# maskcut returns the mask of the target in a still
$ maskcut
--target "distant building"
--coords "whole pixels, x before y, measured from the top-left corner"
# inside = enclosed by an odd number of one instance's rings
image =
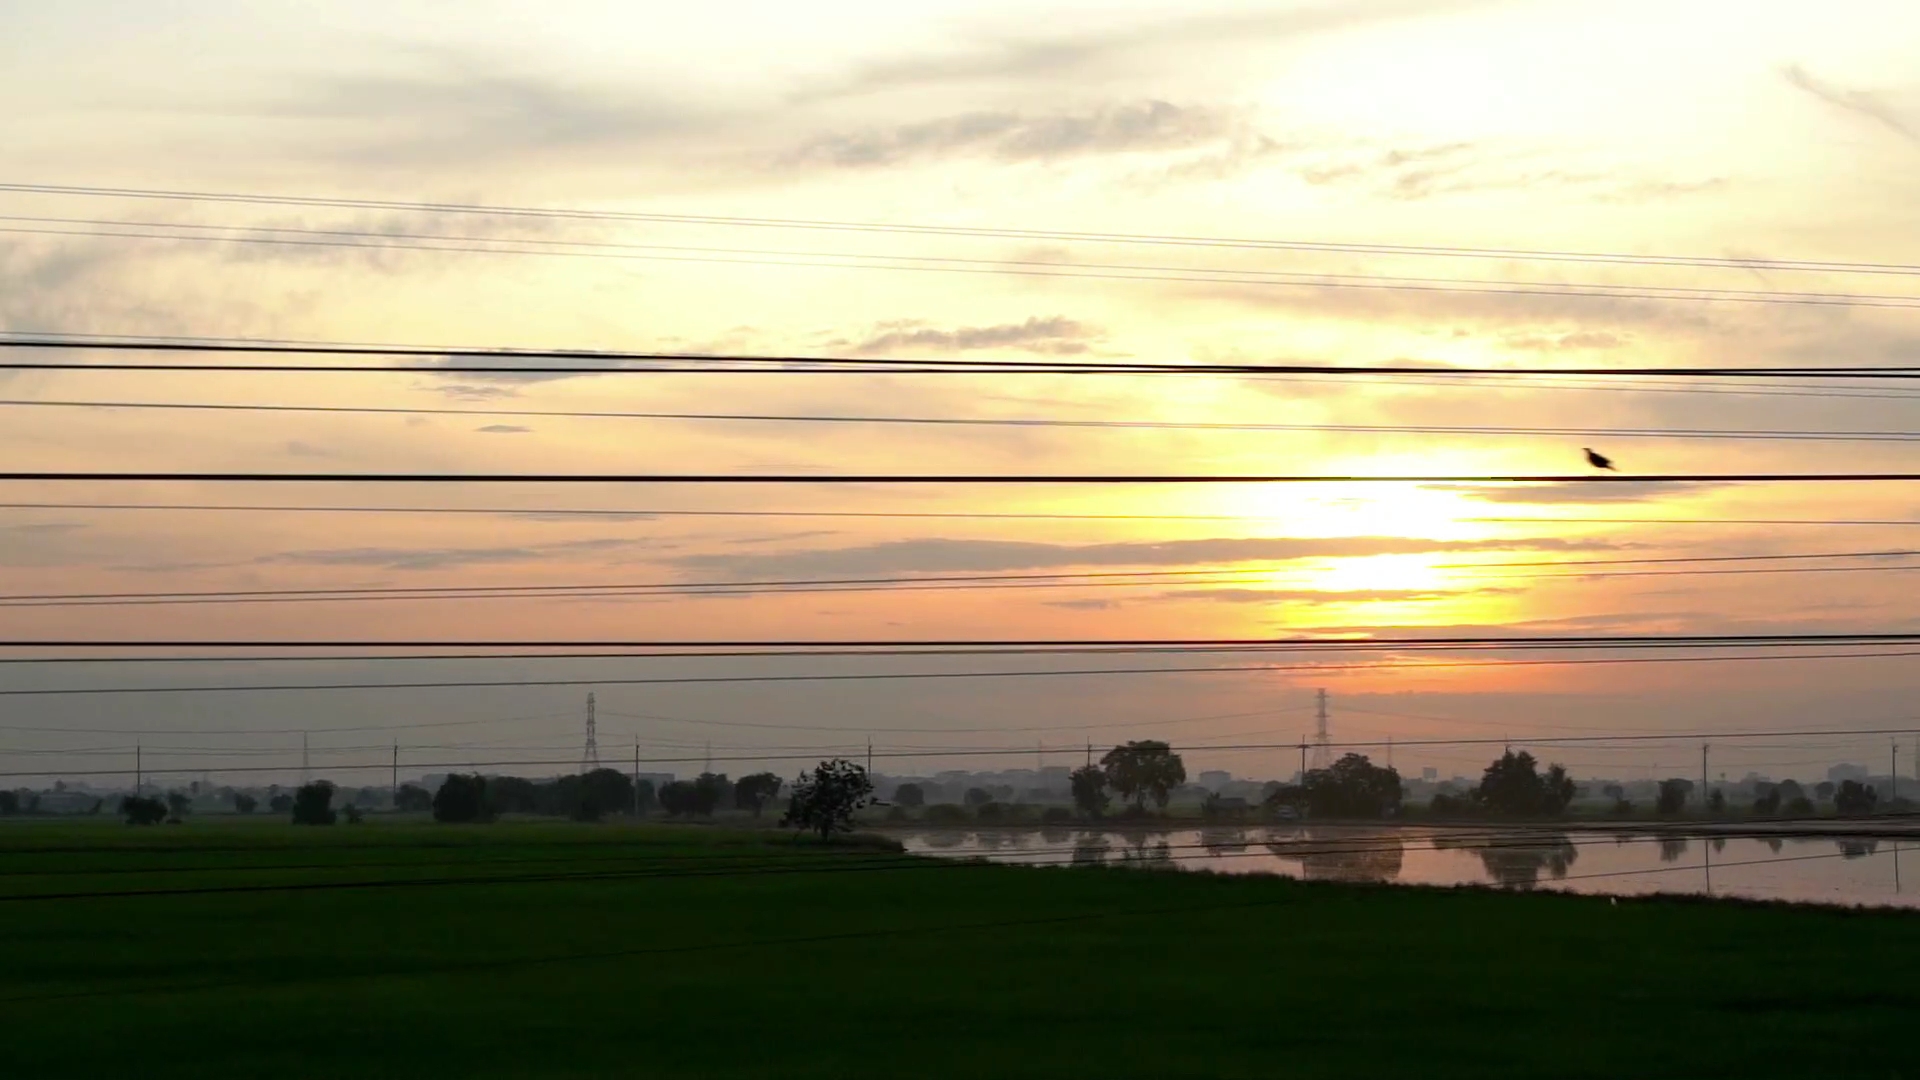
[[[1426,782],[1431,783],[1436,782],[1438,777],[1437,768],[1431,767],[1424,767],[1421,772],[1421,779]]]
[[[1869,773],[1866,767],[1850,763],[1842,763],[1830,767],[1827,771],[1827,778],[1836,784],[1849,780],[1864,782],[1868,779]]]
[[[1223,770],[1208,770],[1200,772],[1197,779],[1200,786],[1215,790],[1220,789],[1232,781],[1232,776],[1230,772]]]

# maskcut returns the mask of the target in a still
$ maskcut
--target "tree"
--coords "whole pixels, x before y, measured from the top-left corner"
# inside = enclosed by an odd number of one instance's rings
[[[1711,790],[1708,801],[1709,811],[1715,814],[1724,813],[1727,801],[1724,792],[1718,788]]]
[[[1798,799],[1805,799],[1806,793],[1802,786],[1796,781],[1789,779],[1779,783],[1777,790],[1783,803],[1790,803]]]
[[[330,781],[318,780],[301,786],[294,795],[291,813],[292,823],[298,825],[330,826],[336,823],[337,815],[330,805],[336,788]]]
[[[925,801],[924,789],[917,783],[905,783],[898,786],[894,793],[894,802],[903,807],[912,807],[916,808],[924,805]]]
[[[166,801],[169,817],[176,822],[183,820],[191,807],[191,800],[188,795],[174,790],[166,795]]]
[[[1603,786],[1602,790],[1602,794],[1613,801],[1617,802],[1625,798],[1625,790],[1620,784],[1614,783],[1610,783]]]
[[[1544,774],[1538,773],[1536,761],[1530,753],[1509,751],[1486,767],[1482,782],[1473,792],[1474,800],[1494,815],[1514,817],[1554,816],[1560,814],[1575,796],[1576,788],[1562,766],[1555,764]]]
[[[632,779],[624,773],[611,768],[598,768],[585,773],[567,790],[568,814],[576,820],[597,820],[606,813],[627,810],[632,806],[634,793]]]
[[[402,784],[394,796],[394,804],[396,811],[409,812],[423,812],[433,809],[433,796],[422,786],[411,784]]]
[[[1401,780],[1396,770],[1373,766],[1366,756],[1349,752],[1328,768],[1308,771],[1303,780],[1304,797],[1311,813],[1317,816],[1346,817],[1380,817],[1398,809],[1402,796]]]
[[[760,817],[766,804],[778,795],[784,782],[778,775],[768,772],[763,772],[742,777],[734,785],[734,803],[736,808],[749,810],[756,819]],[[897,791],[896,800],[900,797]]]
[[[1659,785],[1656,809],[1660,814],[1669,816],[1678,814],[1685,806],[1693,786],[1692,781],[1680,778],[1662,780]]]
[[[129,825],[148,826],[157,824],[166,818],[168,811],[166,804],[158,798],[135,796],[130,795],[122,798],[119,809]]]
[[[639,812],[644,814],[658,805],[657,794],[652,780],[642,778],[638,781],[635,787],[635,801],[639,808]]]
[[[434,820],[444,823],[472,823],[492,820],[492,811],[487,799],[487,783],[481,776],[453,774],[446,778],[431,801]]]
[[[863,767],[844,759],[821,762],[810,774],[804,774],[794,782],[786,811],[781,821],[781,826],[800,828],[818,832],[823,841],[830,839],[835,831],[851,831],[853,813],[872,802],[872,783]]]
[[[1782,808],[1788,816],[1805,817],[1813,815],[1815,809],[1813,803],[1803,795],[1790,799]]]
[[[695,813],[698,801],[698,796],[691,781],[676,780],[664,784],[658,791],[659,804],[668,815],[675,817]]]
[[[1876,788],[1862,784],[1858,781],[1849,779],[1840,784],[1834,795],[1835,808],[1841,815],[1852,816],[1871,814],[1878,801]]]
[[[703,772],[693,782],[697,798],[696,812],[709,817],[730,796],[732,787],[726,775]]]
[[[1107,775],[1100,766],[1087,765],[1073,771],[1069,776],[1074,804],[1084,817],[1095,818],[1102,816],[1110,800],[1107,790],[1108,782]]]
[[[976,807],[993,801],[993,796],[982,787],[971,787],[966,790],[963,796],[963,803],[970,807]]]
[[[254,796],[241,792],[235,792],[233,798],[235,812],[242,814],[252,814],[258,808],[258,801]]]
[[[20,807],[19,798],[15,792],[10,790],[0,790],[0,816],[11,816],[19,813]]]
[[[294,801],[292,796],[284,793],[272,795],[269,802],[269,810],[274,813],[290,813]]]
[[[1150,797],[1160,809],[1165,809],[1172,789],[1186,781],[1186,771],[1179,755],[1173,753],[1166,742],[1145,740],[1130,742],[1116,747],[1102,757],[1101,762],[1108,784],[1123,797],[1134,802],[1136,809],[1142,810]]]
[[[1816,784],[1815,793],[1818,800],[1824,802],[1832,800],[1835,794],[1836,786],[1832,781],[1824,781]]]

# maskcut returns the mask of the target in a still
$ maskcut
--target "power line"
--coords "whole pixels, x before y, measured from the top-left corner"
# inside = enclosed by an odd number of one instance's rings
[[[650,508],[581,508],[238,504],[125,503],[91,502],[0,502],[0,510],[47,510],[361,514],[476,515],[531,518],[558,517],[671,518],[790,518],[912,520],[1126,521],[1243,522],[1265,520],[1274,515],[1085,514],[1067,513],[798,510],[715,510]],[[1657,518],[1653,517],[1494,517],[1479,516],[1456,519],[1471,523],[1733,525],[1866,527],[1920,527],[1920,520],[1900,519]]]
[[[1651,484],[1907,482],[1920,480],[1920,473],[1763,473],[1600,475],[1583,474],[1443,475],[1227,474],[869,474],[467,473],[303,473],[128,471],[0,471],[0,481],[25,482],[358,483],[543,483],[668,484],[771,484],[1108,485],[1394,483],[1477,484]]]
[[[1084,242],[1154,246],[1183,246],[1512,260],[1593,262],[1653,266],[1687,266],[1718,269],[1792,271],[1905,275],[1920,274],[1920,266],[1894,263],[1601,252],[1567,250],[1416,245],[1013,228],[642,212],[392,200],[18,183],[4,183],[0,192],[80,197],[389,210],[431,214],[474,215],[607,222],[638,222],[713,226]]]
[[[1580,659],[1514,660],[1373,661],[1358,663],[1073,669],[1061,670],[989,670],[760,675],[486,680],[448,680],[376,683],[163,685],[139,687],[65,687],[38,689],[0,689],[0,697],[32,697],[181,694],[186,693],[315,692],[342,690],[402,690],[472,688],[533,688],[570,686],[748,684],[767,683],[905,681],[948,679],[1106,676],[1110,675],[1201,674],[1304,671],[1317,674],[1341,670],[1435,669],[1440,670],[1482,667],[1584,666],[1588,665],[1901,658],[1920,656],[1920,650],[1813,654],[1774,653],[1739,656],[1640,656]]]
[[[60,337],[0,337],[0,349],[74,350],[235,355],[294,355],[435,360],[430,366],[165,363],[149,362],[4,362],[0,370],[98,370],[449,374],[592,374],[646,373],[654,369],[605,366],[628,363],[670,363],[770,365],[793,367],[840,366],[857,369],[896,366],[918,369],[982,370],[998,374],[1025,369],[1053,372],[1213,374],[1288,374],[1368,377],[1407,375],[1427,378],[1475,375],[1598,378],[1750,378],[1811,377],[1920,379],[1920,365],[1583,367],[1374,365],[1121,361],[1086,362],[814,356],[778,354],[733,354],[563,349],[512,349],[322,343],[292,344],[235,339],[195,341]],[[497,363],[459,364],[453,361],[544,360],[597,361],[593,366],[514,366]]]
[[[239,403],[36,400],[0,400],[0,407],[378,415],[416,415],[531,418],[650,420],[682,422],[746,422],[817,424],[1039,428],[1106,430],[1160,430],[1250,433],[1456,434],[1483,436],[1646,438],[1682,440],[1875,442],[1900,443],[1920,441],[1920,432],[1879,431],[1569,428],[1504,426],[1302,424],[1032,418],[768,414],[305,405]]]

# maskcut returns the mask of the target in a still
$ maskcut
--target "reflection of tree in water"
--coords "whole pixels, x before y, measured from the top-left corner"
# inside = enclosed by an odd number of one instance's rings
[[[980,831],[976,836],[979,847],[985,850],[996,850],[1008,841],[1006,834],[988,831]]]
[[[1043,842],[1050,846],[1056,846],[1066,843],[1071,837],[1072,833],[1068,829],[1056,827],[1043,827],[1040,834]]]
[[[1577,848],[1566,834],[1548,833],[1523,839],[1478,839],[1449,837],[1443,834],[1434,838],[1434,848],[1442,850],[1472,850],[1480,859],[1490,880],[1505,887],[1528,888],[1537,885],[1543,869],[1555,880],[1563,879],[1578,856]]]
[[[1235,829],[1210,829],[1202,832],[1201,841],[1206,851],[1211,855],[1218,856],[1245,851],[1249,845],[1245,829]]]
[[[1165,838],[1153,839],[1144,833],[1138,833],[1129,838],[1129,846],[1120,853],[1120,863],[1129,867],[1154,869],[1171,869],[1175,867],[1169,842]]]
[[[1662,837],[1659,841],[1659,857],[1661,862],[1674,862],[1686,854],[1689,848],[1689,840],[1684,837]]]
[[[1844,859],[1855,859],[1865,857],[1874,853],[1877,849],[1878,843],[1877,839],[1869,838],[1849,838],[1836,839],[1835,844]]]
[[[955,830],[939,830],[930,832],[925,835],[925,841],[930,848],[950,848],[958,846],[968,839],[969,834]]]
[[[1300,862],[1302,878],[1309,880],[1363,881],[1392,881],[1400,874],[1404,858],[1405,845],[1402,837],[1395,831],[1369,834],[1318,830],[1308,827],[1297,838],[1270,841],[1265,845],[1276,857]]]
[[[1715,835],[1711,840],[1712,851],[1717,854],[1723,852],[1725,847],[1726,841],[1723,836]]]
[[[1783,843],[1780,837],[1768,837],[1765,841],[1771,852],[1777,854],[1782,850]]]
[[[1073,865],[1080,866],[1099,865],[1105,862],[1111,851],[1111,845],[1103,833],[1083,833],[1075,845],[1072,856]]]

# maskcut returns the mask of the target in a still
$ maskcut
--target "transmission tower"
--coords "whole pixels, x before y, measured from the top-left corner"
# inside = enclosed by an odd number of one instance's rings
[[[597,743],[596,704],[594,694],[590,692],[587,698],[586,708],[585,739],[582,763],[582,773],[590,772],[600,767],[600,761]]]
[[[1316,729],[1312,754],[1312,769],[1327,769],[1331,764],[1328,706],[1328,695],[1326,689],[1321,689],[1317,691],[1316,706]]]

